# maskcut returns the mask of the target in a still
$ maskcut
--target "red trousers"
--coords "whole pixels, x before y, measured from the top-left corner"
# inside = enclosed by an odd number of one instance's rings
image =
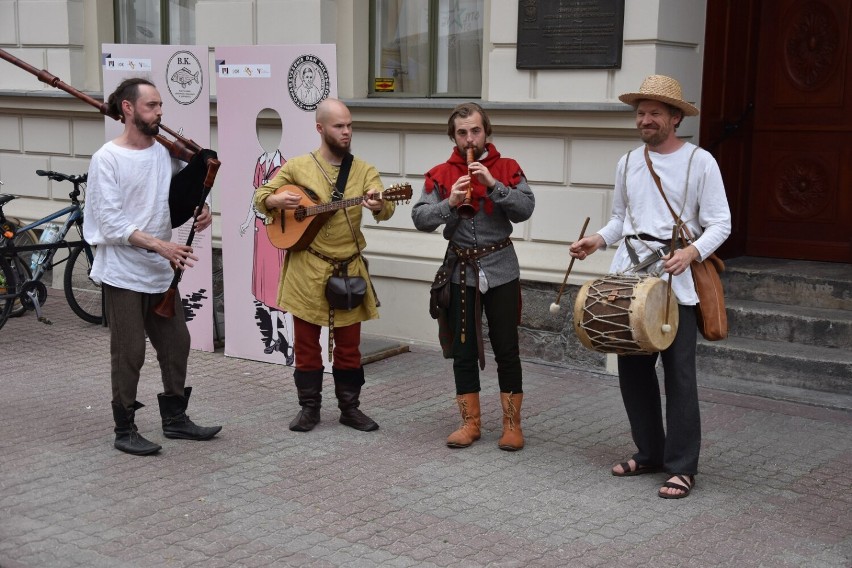
[[[322,350],[320,343],[320,334],[322,327],[294,317],[294,348],[296,364],[296,369],[304,371],[313,371],[323,369]],[[344,327],[334,327],[333,368],[342,370],[357,369],[361,368],[360,335],[361,322]]]

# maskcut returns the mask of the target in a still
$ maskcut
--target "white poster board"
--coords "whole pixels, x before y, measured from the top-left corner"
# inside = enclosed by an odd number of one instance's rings
[[[277,293],[285,251],[275,248],[268,239],[263,221],[253,206],[253,195],[256,188],[272,178],[286,160],[316,149],[321,141],[316,130],[315,107],[324,98],[337,98],[335,45],[288,45],[221,47],[215,48],[219,153],[222,164],[218,178],[220,187],[225,305],[225,355],[286,365],[294,365],[292,317],[277,306]],[[258,117],[263,112],[276,112],[282,123],[281,141],[265,148],[258,139]],[[329,371],[326,328],[321,337],[324,363]]]
[[[102,51],[103,87],[106,99],[125,78],[143,77],[155,83],[163,101],[163,123],[172,130],[206,148],[210,148],[210,117],[208,63],[208,48],[203,46],[103,44]],[[208,229],[195,235],[192,242],[193,252],[199,259],[193,267],[184,271],[178,288],[191,337],[191,348],[210,352],[214,350],[213,331],[214,319],[212,265],[212,229]],[[173,230],[171,241],[186,245],[192,225],[192,220]],[[105,117],[106,140],[112,140],[122,133],[123,125],[118,121]],[[161,131],[162,137],[170,139],[169,135]],[[221,185],[216,183],[212,191],[216,191]]]

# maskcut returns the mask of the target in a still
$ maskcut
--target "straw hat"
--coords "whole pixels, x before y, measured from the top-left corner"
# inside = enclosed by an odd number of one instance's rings
[[[635,107],[640,100],[648,99],[662,102],[676,107],[682,110],[685,116],[695,116],[699,114],[699,109],[683,99],[681,86],[678,81],[667,76],[659,75],[651,75],[644,80],[638,92],[622,94],[619,98],[620,101]]]

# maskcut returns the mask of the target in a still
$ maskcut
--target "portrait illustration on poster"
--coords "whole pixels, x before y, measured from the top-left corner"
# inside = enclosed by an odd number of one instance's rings
[[[328,70],[322,60],[314,55],[302,55],[295,60],[291,66],[288,75],[288,88],[291,99],[296,106],[305,111],[314,111],[319,103],[330,95],[330,83]]]
[[[259,329],[264,348],[264,353],[268,355],[277,352],[283,354],[285,365],[294,365],[294,349],[292,324],[278,305],[277,300],[279,282],[284,259],[285,251],[274,246],[269,240],[264,222],[265,216],[257,211],[250,199],[247,217],[240,227],[240,235],[244,238],[248,230],[253,228],[253,238],[252,295],[254,296],[255,322]],[[266,151],[257,159],[253,179],[253,188],[257,189],[274,177],[285,161],[277,149],[271,157]]]

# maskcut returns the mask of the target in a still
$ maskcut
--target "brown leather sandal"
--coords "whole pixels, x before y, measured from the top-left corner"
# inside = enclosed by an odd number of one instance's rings
[[[638,464],[635,460],[633,461],[637,464],[635,469],[631,468],[629,461],[618,464],[622,469],[621,473],[616,472],[613,467],[611,470],[612,475],[618,477],[624,477],[633,476],[652,473],[656,473],[662,471],[662,468],[659,466]]]
[[[687,497],[695,486],[695,479],[694,475],[682,475],[678,474],[671,477],[678,479],[681,483],[677,483],[670,481],[666,481],[658,492],[658,496],[665,499],[679,499]],[[662,488],[668,488],[682,491],[682,493],[676,494],[669,494],[662,492]]]

